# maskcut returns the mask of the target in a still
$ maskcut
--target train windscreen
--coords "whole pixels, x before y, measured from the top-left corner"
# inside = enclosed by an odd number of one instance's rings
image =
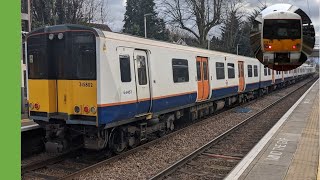
[[[284,20],[276,19],[266,19],[264,20],[263,31],[263,39],[300,39],[301,37],[301,21],[298,19],[282,19]]]
[[[71,31],[69,32],[63,32],[51,34],[50,33],[39,35],[35,35],[28,38],[28,71],[29,79],[57,79],[80,80],[96,80],[96,42],[94,33],[78,31],[75,32]]]

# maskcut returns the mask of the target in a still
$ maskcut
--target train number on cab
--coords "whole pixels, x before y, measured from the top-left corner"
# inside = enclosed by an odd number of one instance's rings
[[[93,87],[93,83],[87,82],[79,82],[79,86],[82,87]]]

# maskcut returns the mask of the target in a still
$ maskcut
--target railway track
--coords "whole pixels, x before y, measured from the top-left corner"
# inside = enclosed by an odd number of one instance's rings
[[[238,124],[190,154],[161,172],[151,178],[152,180],[165,179],[222,179],[228,175],[232,170],[253,147],[262,138],[296,101],[310,85],[314,80],[307,83],[309,86],[302,86],[278,100],[266,107],[262,110]]]
[[[81,151],[80,147],[69,151],[44,160],[34,162],[30,164],[21,167],[21,173],[24,179],[32,178],[55,179],[72,179],[80,174],[87,172],[104,164],[114,162],[131,154],[139,151],[157,143],[173,136],[183,131],[188,128],[191,128],[191,126],[185,125],[179,129],[172,132],[162,137],[152,140],[133,149],[128,150],[121,154],[114,156],[110,156],[110,154],[104,154],[103,152],[98,154],[92,155],[96,158],[90,158],[96,160],[79,159],[79,155],[84,154],[79,151]],[[57,170],[67,170],[68,175],[61,177],[50,176],[40,173],[34,171],[42,168],[51,168]],[[71,161],[76,168],[69,168],[65,166],[61,165],[55,166],[58,162],[59,164],[63,161],[67,161],[65,160]],[[227,110],[219,111],[210,116],[216,115],[222,112],[225,112],[234,108],[233,106]],[[243,104],[244,105],[248,105],[255,102],[257,100],[253,100]],[[201,122],[201,120],[191,124],[195,125]]]
[[[51,159],[48,159],[31,164],[22,167],[22,178],[25,179],[32,178],[55,179],[72,179],[82,174],[90,171],[98,167],[108,163],[114,162],[129,155],[139,151],[166,139],[179,133],[187,128],[192,128],[192,126],[186,126],[169,134],[162,137],[146,143],[139,146],[133,149],[131,149],[119,155],[114,156],[110,157],[110,154],[105,154],[105,152],[93,153],[92,157],[85,157],[89,154],[87,154],[83,157],[81,157],[81,153],[77,153],[76,151],[71,151],[58,156]],[[58,175],[56,176],[46,175],[41,173],[41,169],[45,168],[58,172],[54,174]],[[247,105],[256,102],[256,100],[254,100],[242,105]],[[225,110],[214,114],[215,115],[219,113],[229,111],[233,109]],[[201,121],[197,121],[194,125],[201,123]]]

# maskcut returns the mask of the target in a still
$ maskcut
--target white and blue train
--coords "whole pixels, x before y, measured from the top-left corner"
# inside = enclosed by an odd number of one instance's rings
[[[46,148],[50,151],[60,151],[69,145],[74,137],[80,137],[86,148],[97,149],[110,148],[116,152],[121,152],[128,147],[132,147],[147,139],[150,134],[156,134],[161,135],[173,129],[176,120],[182,118],[194,120],[213,113],[225,107],[244,102],[266,93],[271,90],[293,83],[297,80],[313,73],[315,68],[307,66],[302,66],[294,70],[282,72],[265,68],[257,59],[214,51],[179,45],[110,32],[78,25],[58,25],[38,29],[30,33],[27,40],[28,50],[28,96],[30,117],[46,128],[47,134]]]

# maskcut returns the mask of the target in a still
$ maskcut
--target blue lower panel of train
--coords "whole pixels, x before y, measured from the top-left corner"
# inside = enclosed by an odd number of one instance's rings
[[[149,109],[150,105],[150,101],[142,101],[144,102],[125,104],[113,106],[101,107],[98,108],[98,116],[99,124],[101,125],[109,123],[111,123],[135,117],[135,115],[140,114],[145,112],[141,112],[142,109]],[[179,95],[180,96],[167,97],[153,100],[152,107],[152,112],[159,112],[165,110],[182,106],[194,103],[195,102],[197,97],[197,93],[189,93],[191,94]]]

